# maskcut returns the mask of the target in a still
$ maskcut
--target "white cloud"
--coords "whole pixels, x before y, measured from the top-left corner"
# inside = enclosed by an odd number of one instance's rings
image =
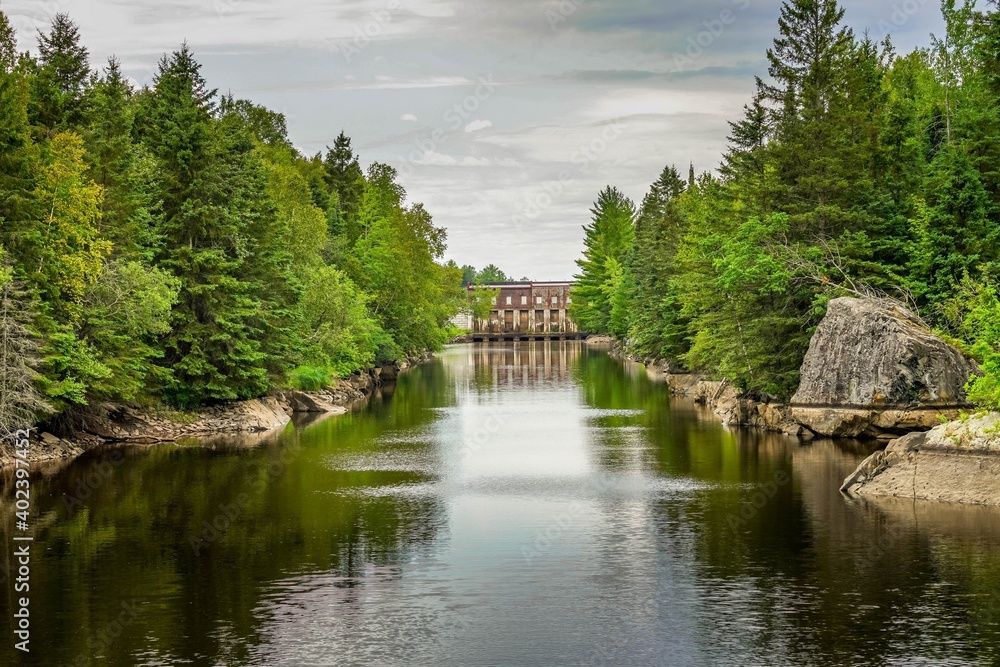
[[[400,118],[401,121],[408,122],[417,122],[417,117],[412,114],[403,114]]]
[[[464,158],[461,162],[462,166],[479,167],[486,167],[492,164],[490,160],[486,158],[477,158],[469,156]]]
[[[464,131],[467,133],[472,133],[481,130],[493,127],[493,123],[488,120],[480,120],[478,119],[470,123],[465,126]]]

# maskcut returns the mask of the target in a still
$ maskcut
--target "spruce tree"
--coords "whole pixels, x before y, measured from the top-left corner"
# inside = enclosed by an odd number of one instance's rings
[[[16,265],[23,237],[37,221],[33,207],[34,201],[31,195],[38,164],[37,148],[32,140],[28,116],[30,102],[29,89],[29,77],[26,71],[26,61],[17,59],[17,46],[13,30],[5,14],[0,11],[0,224],[0,244],[4,242]]]
[[[836,113],[847,106],[842,103],[847,60],[853,46],[853,33],[841,24],[845,12],[835,0],[790,0],[782,4],[779,26],[780,33],[767,53],[772,84],[760,83],[761,97],[782,110],[776,113],[775,126],[779,140],[775,145],[776,169],[784,187],[785,195],[779,206],[791,214],[791,232],[799,238],[819,242],[834,237],[852,225],[851,207],[847,201],[854,192],[851,181],[854,170],[854,147],[843,140],[844,133],[850,133],[843,116]]]
[[[348,244],[353,244],[361,233],[358,219],[365,190],[365,179],[357,157],[351,147],[351,140],[342,130],[334,142],[333,148],[328,148],[324,163],[327,184],[331,192],[336,194],[335,202],[337,206],[330,213],[331,226],[330,231],[331,235],[343,237]]]
[[[622,264],[634,241],[636,212],[634,203],[616,188],[608,186],[600,194],[591,211],[593,221],[584,227],[585,236],[584,241],[585,248],[583,257],[576,262],[581,272],[575,276],[576,284],[572,291],[571,315],[581,330],[597,333],[609,333],[611,329],[612,292],[609,288],[612,284],[616,267]]]
[[[241,215],[243,190],[235,180],[240,172],[225,161],[231,157],[215,128],[213,118],[215,91],[208,88],[186,43],[180,50],[162,59],[155,80],[150,112],[142,134],[158,161],[161,174],[163,248],[157,254],[158,264],[180,280],[180,295],[173,314],[173,329],[165,338],[165,362],[172,374],[166,395],[177,405],[193,406],[203,401],[247,398],[259,395],[268,389],[267,356],[259,341],[262,331],[252,325],[261,306],[247,277],[248,223]]]
[[[31,122],[47,130],[58,130],[77,125],[80,120],[83,93],[89,73],[89,53],[87,48],[81,44],[78,26],[65,13],[58,13],[54,19],[49,34],[38,33],[38,47],[40,52],[38,69],[32,80],[32,99]]]
[[[635,248],[629,263],[629,279],[634,283],[632,299],[633,304],[629,335],[634,348],[642,354],[676,359],[685,351],[683,328],[679,322],[679,309],[671,282],[677,272],[675,257],[683,237],[687,230],[687,223],[678,204],[678,199],[687,187],[675,166],[667,166],[645,197],[636,222]]]
[[[87,155],[94,179],[104,190],[101,212],[101,233],[114,244],[114,256],[151,262],[156,248],[156,220],[155,163],[149,151],[134,139],[136,108],[133,89],[122,73],[119,60],[112,57],[100,78],[95,80],[89,93],[84,114]]]

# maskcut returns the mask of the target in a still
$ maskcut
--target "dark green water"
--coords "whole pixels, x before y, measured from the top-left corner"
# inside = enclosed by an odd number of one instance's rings
[[[836,492],[840,482],[865,454],[865,447],[728,430],[692,405],[674,400],[641,369],[575,343],[524,345],[459,347],[400,379],[397,386],[360,411],[309,426],[300,425],[256,446],[222,443],[213,448],[167,446],[98,452],[32,479],[35,528],[31,581],[31,654],[13,650],[13,584],[5,579],[0,600],[0,664],[73,665],[986,665],[1000,662],[1000,511],[907,501],[851,502]],[[2,481],[4,556],[10,562],[14,518],[12,479]]]

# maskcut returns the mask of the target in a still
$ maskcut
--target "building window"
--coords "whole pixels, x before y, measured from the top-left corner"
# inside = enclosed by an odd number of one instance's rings
[[[507,305],[511,305],[512,303],[512,297],[508,296],[507,298],[506,296],[506,303]]]
[[[558,306],[558,298],[557,296],[553,296],[551,300],[552,300],[552,305],[554,306]]]
[[[538,305],[542,305],[543,301],[543,298],[539,296],[540,297],[536,297],[536,304]]]
[[[521,305],[527,305],[528,301],[528,297],[526,296],[522,296],[521,299]]]
[[[566,301],[567,305],[572,303],[572,299],[568,297],[567,297]]]

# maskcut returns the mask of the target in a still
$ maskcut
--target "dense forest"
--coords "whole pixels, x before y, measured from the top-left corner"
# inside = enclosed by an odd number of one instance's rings
[[[450,334],[446,324],[462,304],[461,268],[439,264],[446,238],[421,204],[410,204],[393,168],[376,162],[364,173],[343,131],[324,155],[303,156],[289,143],[284,116],[209,88],[188,45],[162,58],[152,84],[136,89],[113,57],[101,71],[94,71],[76,25],[65,15],[56,16],[49,32],[38,34],[38,58],[19,52],[9,20],[0,12],[0,427],[18,428],[99,402],[120,401],[189,409],[207,402],[255,397],[284,386],[316,388],[355,371],[442,346]]]
[[[634,353],[727,378],[748,394],[788,397],[798,385],[798,371],[812,335],[831,297],[857,295],[896,300],[920,313],[925,322],[981,361],[985,374],[970,383],[970,396],[981,405],[1000,408],[1000,12],[994,2],[983,12],[971,1],[944,0],[945,33],[907,56],[895,53],[889,37],[880,43],[844,27],[844,11],[835,0],[788,0],[781,8],[777,37],[766,55],[769,64],[741,118],[730,123],[729,147],[716,174],[666,167],[638,207],[613,186],[602,191],[593,207],[572,310],[581,328],[615,335]]]

